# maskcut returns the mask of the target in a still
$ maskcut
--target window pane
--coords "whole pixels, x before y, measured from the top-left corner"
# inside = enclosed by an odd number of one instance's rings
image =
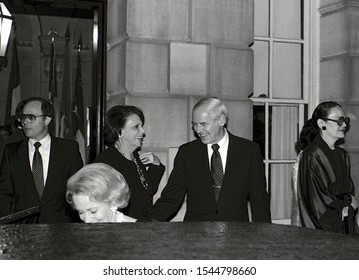
[[[267,96],[268,96],[268,69],[269,71],[268,62],[268,50],[269,50],[267,42],[259,41],[255,41],[252,47],[254,54],[254,97],[258,97],[262,95]]]
[[[302,44],[279,43],[275,43],[273,53],[274,53],[273,64],[273,98],[283,98],[298,99],[302,98],[302,61],[301,57],[302,53]]]
[[[257,106],[253,106],[253,141],[259,144],[261,152],[263,158],[265,158],[265,109],[264,105],[259,105]]]
[[[259,36],[268,37],[269,31],[269,0],[256,0],[254,3],[254,32],[255,36]]]
[[[302,39],[302,27],[301,23],[302,13],[302,1],[296,0],[274,0],[273,3],[273,12],[274,28],[273,30],[275,38]]]
[[[273,220],[278,219],[290,219],[291,215],[292,196],[291,181],[291,173],[293,164],[270,164],[270,174],[269,186],[271,198],[271,217]]]
[[[279,106],[270,106],[270,143],[271,143],[269,151],[270,151],[270,159],[284,159],[288,160],[295,159],[296,157],[295,145],[298,138],[299,113],[299,109],[297,105],[285,105]]]

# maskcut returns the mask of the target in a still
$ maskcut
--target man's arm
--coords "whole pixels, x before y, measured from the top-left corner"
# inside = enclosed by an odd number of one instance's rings
[[[154,195],[158,190],[159,185],[165,170],[165,167],[161,162],[159,166],[157,166],[152,164],[149,168],[147,172],[151,185],[152,195]]]
[[[11,180],[11,171],[8,153],[7,149],[5,148],[2,158],[1,162],[0,171],[0,216],[4,216],[10,214],[11,212],[12,205],[13,201],[13,186]]]
[[[74,142],[72,153],[72,159],[70,167],[70,173],[68,179],[80,169],[83,167],[83,163],[81,155],[79,150],[79,146],[77,142]]]
[[[66,178],[67,176],[66,181],[74,174],[80,169],[83,167],[83,163],[81,155],[79,150],[79,146],[77,142],[75,141],[73,142],[69,142],[72,144],[67,146],[67,148],[71,153],[71,159],[69,162],[69,167],[67,171]],[[73,210],[67,202],[65,202],[65,197],[63,197],[66,210],[66,222],[81,222],[81,221],[77,212]],[[66,183],[64,186],[64,190],[66,191]]]
[[[251,182],[250,191],[250,201],[252,216],[252,220],[255,222],[271,222],[270,205],[269,197],[266,188],[266,182],[264,168],[263,160],[260,151],[259,146],[255,144],[255,148],[253,152],[253,157],[251,163],[250,179],[249,182]]]
[[[146,218],[159,221],[165,221],[168,219],[178,210],[182,203],[186,192],[185,178],[184,171],[184,157],[182,153],[181,154],[181,147],[175,158],[174,163],[174,167],[171,173],[167,183],[161,194],[161,196],[156,202],[152,209],[147,214]]]

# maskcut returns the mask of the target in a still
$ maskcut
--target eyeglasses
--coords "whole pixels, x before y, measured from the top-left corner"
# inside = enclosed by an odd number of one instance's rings
[[[342,126],[344,122],[347,125],[349,125],[350,121],[351,120],[347,117],[341,117],[337,120],[336,120],[328,118],[321,118],[324,120],[332,121],[337,123],[339,125],[337,126]]]
[[[26,119],[31,123],[36,122],[37,117],[42,117],[47,115],[41,115],[37,116],[32,114],[21,114],[20,116],[19,114],[18,120],[19,122],[24,123]]]

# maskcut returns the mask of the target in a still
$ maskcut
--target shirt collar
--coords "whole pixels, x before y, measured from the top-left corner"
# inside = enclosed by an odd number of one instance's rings
[[[229,138],[227,130],[225,128],[225,134],[219,142],[216,143],[220,146],[220,150],[222,148],[224,148],[229,145],[228,144],[229,139],[228,141]],[[207,144],[207,148],[208,146],[209,150],[214,143],[212,144]]]
[[[50,146],[51,138],[49,134],[46,135],[46,136],[39,141],[34,140],[29,138],[29,141],[30,147],[34,148],[34,144],[37,142],[40,142],[41,143],[41,147],[44,149],[48,148],[49,144]]]

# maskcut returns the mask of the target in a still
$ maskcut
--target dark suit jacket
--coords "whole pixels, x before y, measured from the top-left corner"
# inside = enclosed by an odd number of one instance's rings
[[[51,136],[51,143],[48,173],[44,191],[41,201],[39,200],[29,161],[28,148],[28,139],[9,144],[5,148],[0,171],[0,216],[2,216],[35,206],[41,206],[41,210],[39,218],[39,223],[69,222],[78,220],[78,215],[73,211],[65,200],[66,182],[76,171],[80,169],[83,165],[77,142],[58,138]]]
[[[211,186],[211,180],[207,146],[198,139],[183,145],[179,149],[174,162],[174,167],[169,178],[168,182],[161,195],[148,215],[148,219],[155,219],[161,221],[165,221],[178,209],[187,193],[187,210],[184,221],[241,221],[245,222],[249,221],[247,204],[249,198],[253,221],[262,222],[270,222],[270,216],[269,199],[266,190],[265,178],[263,161],[260,152],[259,146],[255,143],[246,139],[234,136],[229,133],[229,143],[226,167],[218,203],[216,203],[213,190]]]

